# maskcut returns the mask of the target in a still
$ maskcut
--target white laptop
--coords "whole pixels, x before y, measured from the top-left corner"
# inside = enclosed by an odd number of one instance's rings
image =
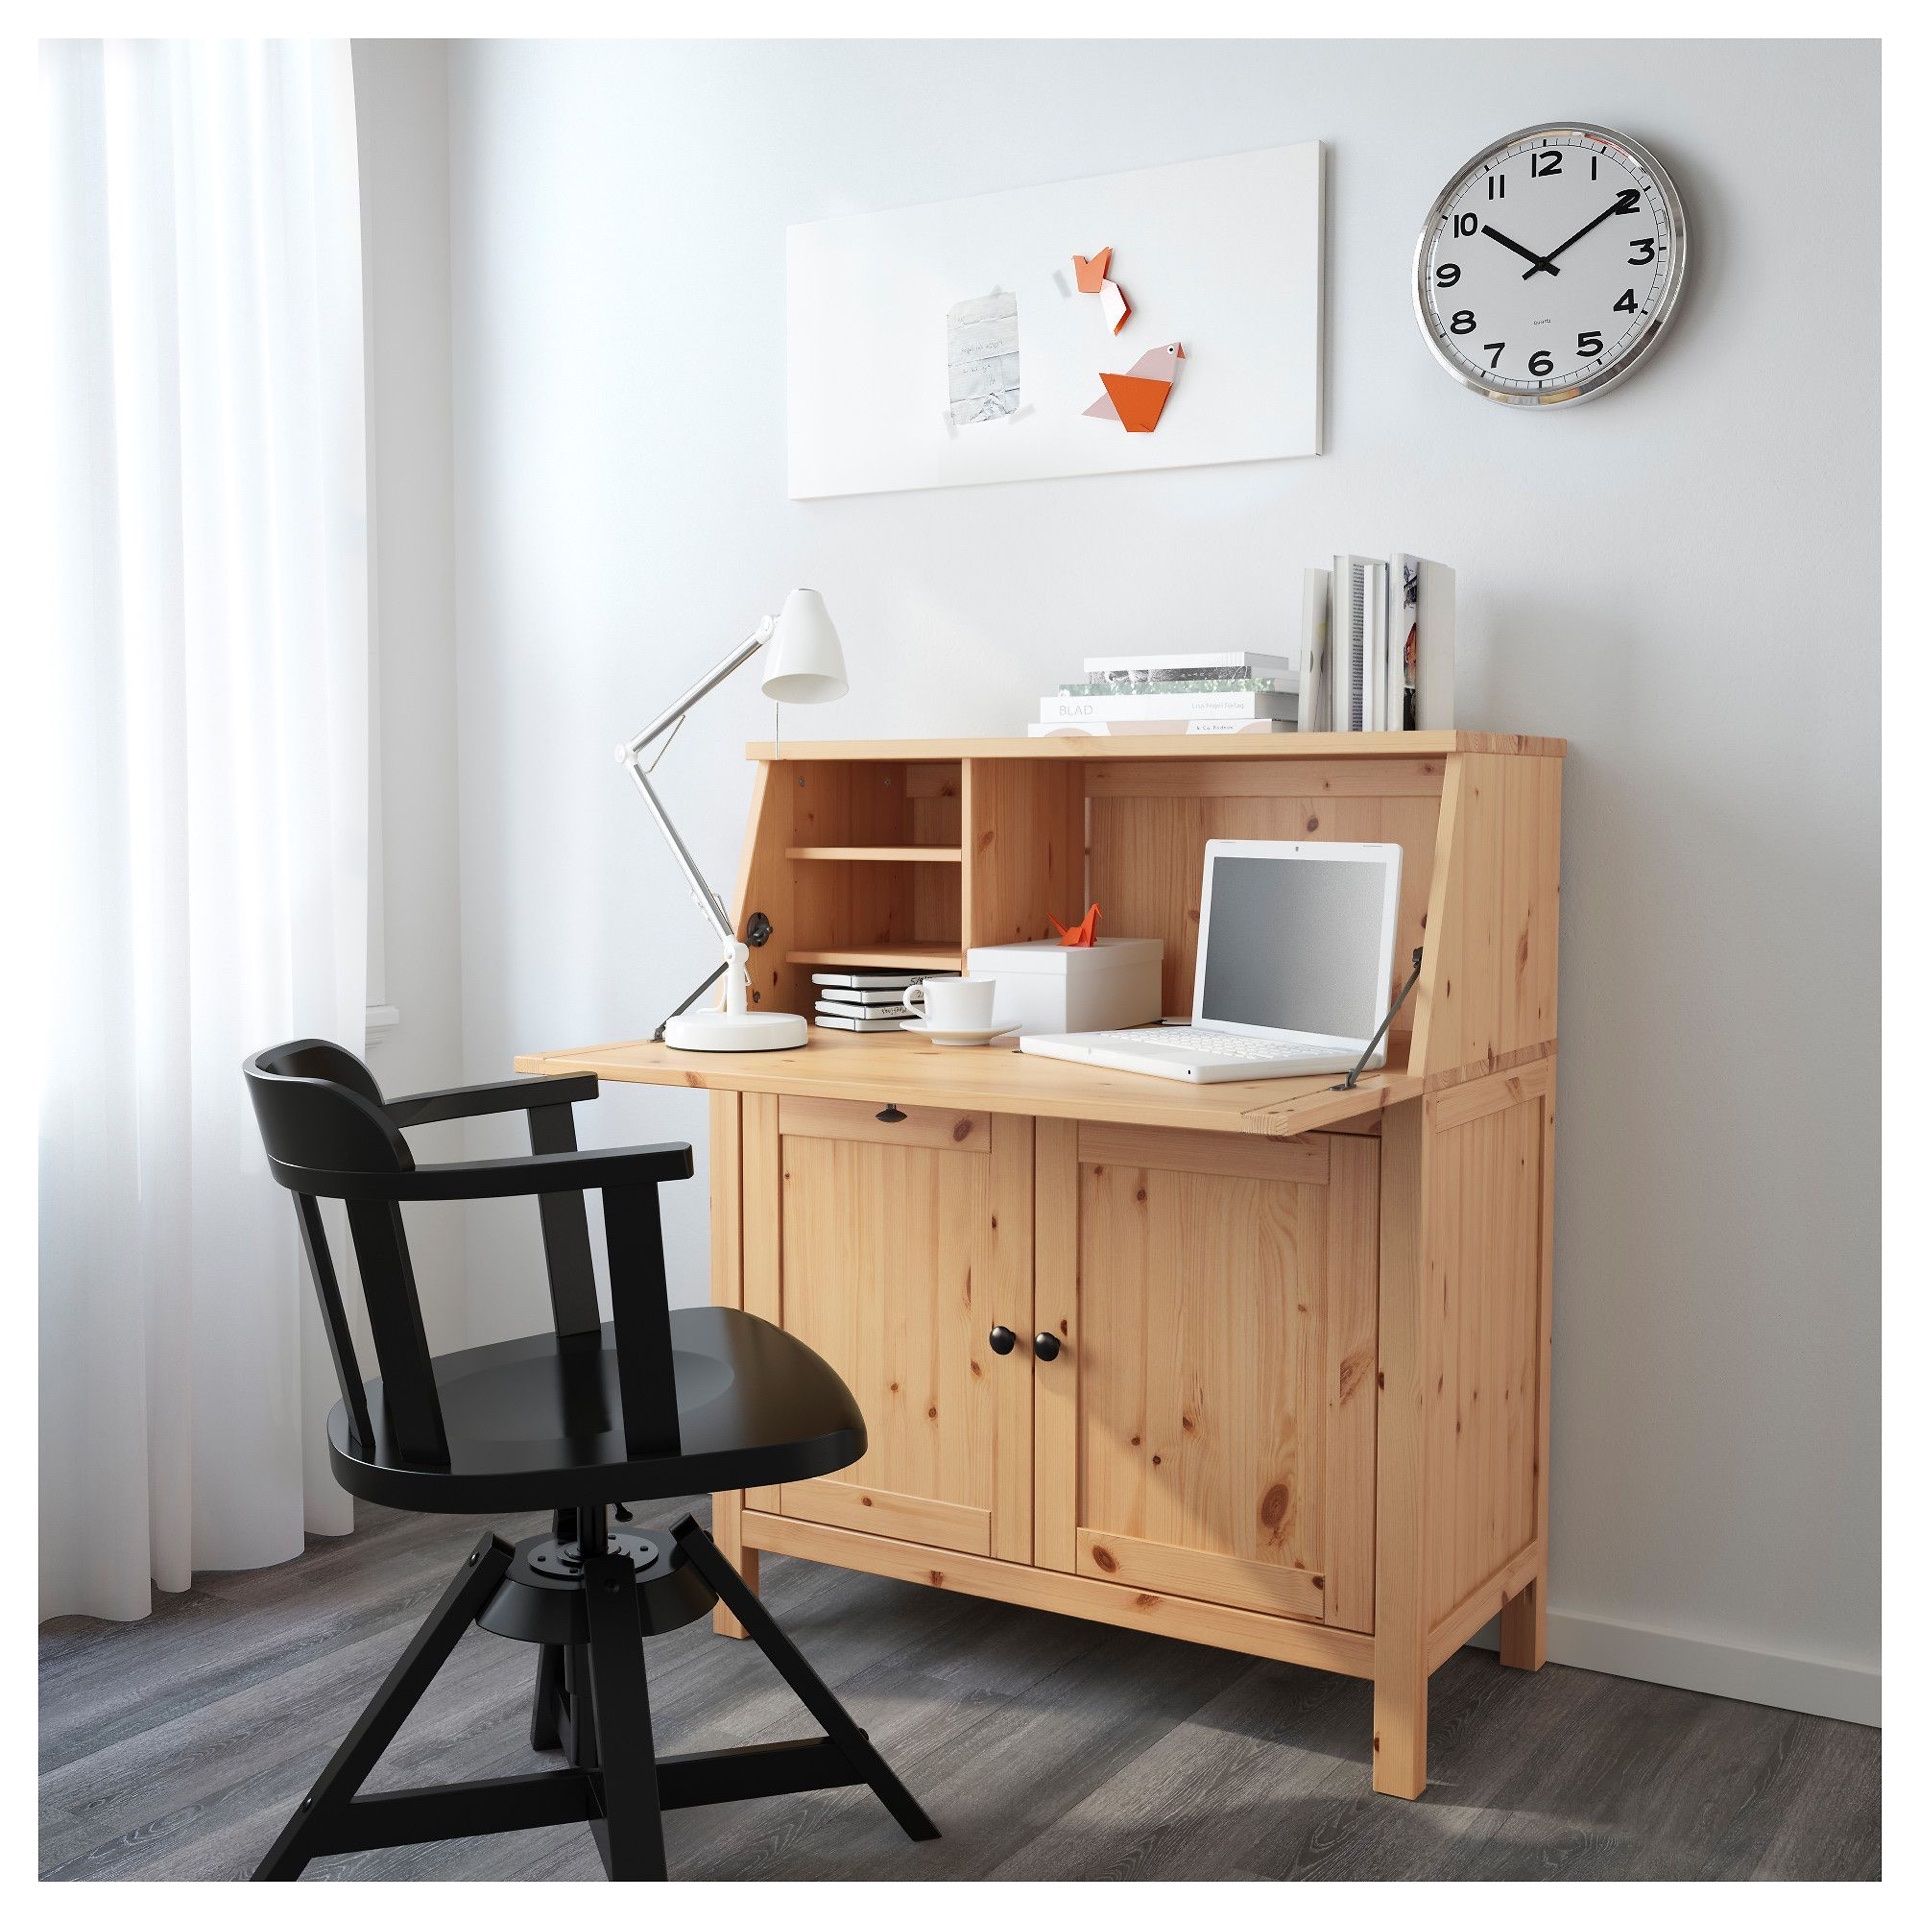
[[[1195,1082],[1219,1082],[1349,1070],[1388,1014],[1403,850],[1394,844],[1211,840],[1207,844],[1192,1024],[1022,1037],[1019,1047],[1026,1052]],[[1384,1038],[1366,1064],[1384,1062]]]

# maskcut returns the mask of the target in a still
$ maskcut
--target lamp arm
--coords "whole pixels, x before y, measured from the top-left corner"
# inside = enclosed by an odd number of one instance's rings
[[[625,766],[688,883],[704,918],[729,956],[738,944],[723,903],[705,878],[638,762],[640,754],[765,645],[776,626],[770,615],[762,620],[753,632],[690,687],[652,723],[616,749],[616,760]]]
[[[691,854],[638,763],[637,757],[626,761],[627,769],[688,883],[704,918],[724,947],[732,948],[736,938],[724,906],[695,863]]]
[[[664,733],[765,645],[772,636],[776,624],[773,616],[765,616],[750,635],[691,686],[655,720],[616,750],[616,758],[623,764],[630,764],[633,758]]]

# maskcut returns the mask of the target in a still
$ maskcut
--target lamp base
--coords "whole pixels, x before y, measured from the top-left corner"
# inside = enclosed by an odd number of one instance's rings
[[[784,1012],[732,1013],[717,1009],[704,1009],[676,1016],[665,1023],[664,1044],[673,1049],[708,1052],[737,1052],[787,1050],[803,1047],[808,1043],[808,1025],[803,1016]]]

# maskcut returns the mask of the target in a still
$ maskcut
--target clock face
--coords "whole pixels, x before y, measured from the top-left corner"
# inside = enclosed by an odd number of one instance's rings
[[[1553,124],[1526,130],[1483,151],[1457,173],[1435,203],[1422,232],[1414,269],[1415,305],[1430,348],[1454,377],[1489,398],[1520,406],[1564,405],[1588,398],[1638,366],[1661,336],[1681,288],[1686,232],[1677,193],[1663,168],[1643,147],[1608,129]]]

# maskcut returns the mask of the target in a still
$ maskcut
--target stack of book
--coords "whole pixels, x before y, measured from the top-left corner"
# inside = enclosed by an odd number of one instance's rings
[[[1300,731],[1385,731],[1448,729],[1454,726],[1455,630],[1455,577],[1453,568],[1412,555],[1396,554],[1386,561],[1356,556],[1337,556],[1332,570],[1306,570],[1298,706]]]
[[[1294,729],[1300,678],[1287,658],[1278,655],[1236,649],[1211,652],[1086,658],[1082,678],[1041,699],[1040,720],[1028,726],[1028,737],[1074,734],[1092,735],[1266,733]]]
[[[856,971],[816,971],[811,976],[817,995],[814,1025],[865,1034],[898,1031],[919,1017],[905,1006],[903,995],[909,985],[929,979],[951,977],[950,973],[888,969]]]

